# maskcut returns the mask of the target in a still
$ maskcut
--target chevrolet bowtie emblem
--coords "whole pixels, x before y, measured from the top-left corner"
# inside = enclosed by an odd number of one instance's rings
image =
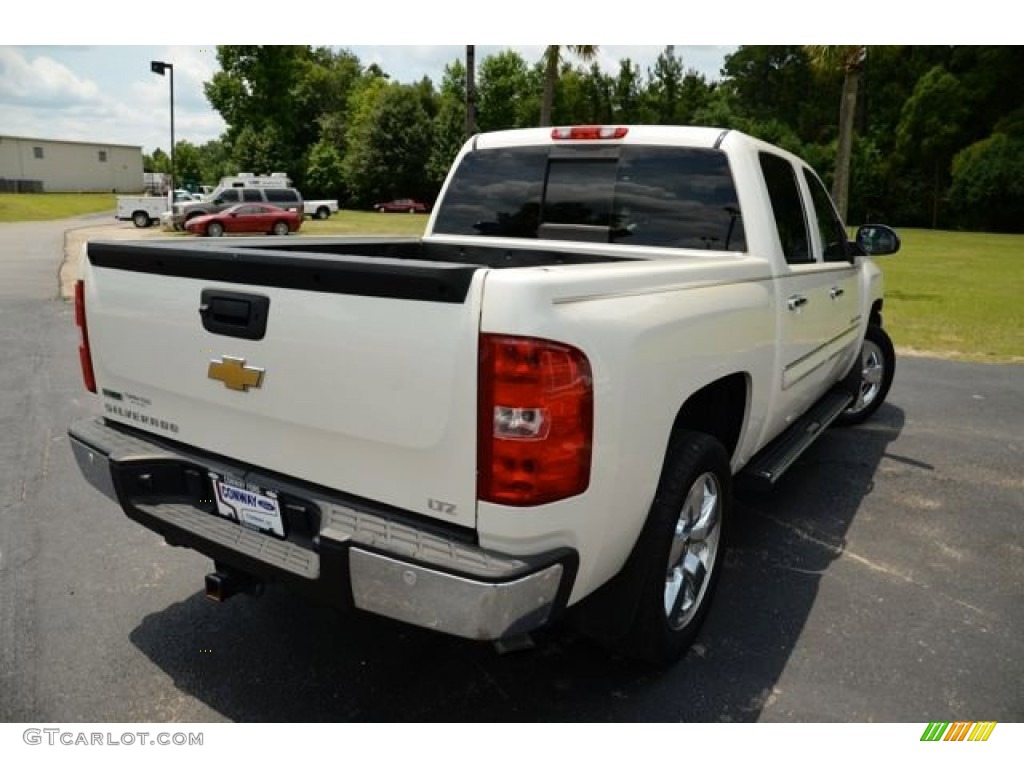
[[[221,360],[211,360],[208,370],[208,377],[223,382],[227,388],[237,391],[247,391],[251,387],[257,388],[261,387],[265,370],[261,368],[246,366],[244,359],[227,356],[223,356]]]

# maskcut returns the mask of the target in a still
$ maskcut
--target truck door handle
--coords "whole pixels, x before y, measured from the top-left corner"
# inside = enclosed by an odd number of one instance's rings
[[[830,291],[830,297],[835,300],[842,296],[846,292],[841,288],[837,287],[833,287]]]
[[[793,295],[787,301],[787,306],[790,311],[795,311],[808,303],[808,299],[804,296],[800,295]]]

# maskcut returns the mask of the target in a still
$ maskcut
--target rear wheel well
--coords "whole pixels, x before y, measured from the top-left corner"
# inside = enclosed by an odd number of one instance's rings
[[[713,382],[690,396],[677,413],[672,429],[673,434],[682,430],[700,432],[716,438],[724,447],[728,456],[732,457],[736,451],[748,407],[748,378],[746,374],[736,373]]]
[[[710,436],[724,447],[726,457],[731,458],[736,451],[748,408],[750,386],[748,374],[735,373],[708,384],[688,398],[676,414],[662,460],[659,476],[659,486],[667,471],[672,472],[672,446],[691,441],[695,432]],[[578,604],[572,612],[577,628],[587,636],[605,643],[620,642],[632,625],[636,615],[638,594],[649,572],[649,565],[643,555],[654,524],[652,507],[636,542],[622,569],[608,582]]]

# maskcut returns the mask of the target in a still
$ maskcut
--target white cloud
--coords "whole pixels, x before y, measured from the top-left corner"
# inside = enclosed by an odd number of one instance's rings
[[[167,150],[170,144],[169,117],[169,78],[150,73],[149,60],[166,60],[174,63],[175,119],[175,139],[200,144],[219,136],[225,127],[219,115],[208,107],[201,85],[217,70],[215,46],[133,48],[109,46],[67,47],[31,50],[0,46],[0,134],[142,146],[147,153],[158,147]]]
[[[99,88],[93,81],[79,77],[65,66],[46,56],[40,56],[30,59],[25,58],[16,49],[0,47],[0,103],[14,103],[59,106],[84,103],[100,98]]]

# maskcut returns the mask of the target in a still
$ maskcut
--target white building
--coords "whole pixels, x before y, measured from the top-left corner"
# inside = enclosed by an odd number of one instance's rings
[[[143,188],[142,146],[43,139],[0,135],[0,192],[105,192],[128,193],[140,192]]]

